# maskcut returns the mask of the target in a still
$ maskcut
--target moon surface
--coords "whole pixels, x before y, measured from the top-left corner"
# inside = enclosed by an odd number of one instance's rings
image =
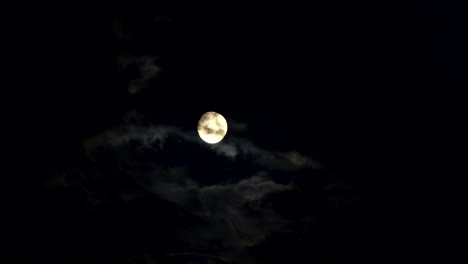
[[[199,135],[201,139],[207,143],[211,144],[215,144],[220,142],[224,138],[227,133],[228,127],[226,119],[219,113],[210,111],[203,114],[199,120],[197,130]]]

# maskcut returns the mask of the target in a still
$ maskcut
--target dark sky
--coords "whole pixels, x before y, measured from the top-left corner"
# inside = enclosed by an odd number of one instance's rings
[[[5,11],[2,60],[8,69],[2,83],[2,128],[5,163],[0,185],[4,200],[2,238],[6,240],[2,263],[40,263],[346,263],[353,262],[378,263],[433,260],[449,263],[466,244],[466,228],[461,228],[464,191],[459,168],[462,130],[466,119],[467,55],[466,19],[463,6],[423,1],[361,1],[325,1],[302,4],[285,1],[268,2],[240,1],[224,3],[138,0],[95,3],[19,3]],[[199,117],[206,111],[217,111],[227,118],[230,129],[225,140],[213,147],[199,141],[195,131]]]

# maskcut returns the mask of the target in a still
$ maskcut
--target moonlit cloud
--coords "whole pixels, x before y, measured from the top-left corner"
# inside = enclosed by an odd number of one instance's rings
[[[176,127],[135,124],[131,123],[142,118],[135,113],[127,116],[126,123],[83,141],[83,146],[90,160],[90,165],[73,168],[61,174],[54,183],[56,187],[79,189],[90,205],[99,207],[107,203],[129,203],[151,194],[170,204],[176,209],[197,220],[182,228],[174,226],[174,237],[189,246],[190,250],[181,252],[167,252],[167,256],[174,257],[193,255],[203,258],[227,262],[234,260],[248,263],[252,260],[248,253],[248,249],[261,243],[273,233],[288,230],[288,220],[276,212],[269,201],[272,196],[291,191],[295,188],[293,183],[277,183],[270,177],[270,173],[281,171],[287,174],[303,169],[310,169],[318,166],[313,160],[296,152],[280,153],[262,149],[246,139],[234,136],[225,142],[213,145],[202,142],[195,131],[189,131]],[[111,168],[125,178],[126,184],[112,190],[112,194],[106,194],[110,190],[97,187],[93,182],[103,182],[109,173],[105,168]],[[209,162],[218,162],[199,171],[192,165],[193,156],[183,156],[186,148],[194,148],[199,161],[203,162],[205,154]],[[198,180],[204,172],[208,175],[218,175],[219,180],[206,184]],[[163,158],[176,152],[177,164],[165,163]],[[223,168],[231,171],[230,177],[222,176]]]
[[[162,143],[167,137],[171,135],[179,137],[189,142],[197,144],[204,148],[209,148],[220,155],[223,155],[230,158],[235,158],[241,156],[247,156],[251,158],[253,162],[268,169],[289,171],[290,170],[296,170],[306,168],[318,169],[320,166],[318,162],[295,151],[284,153],[270,151],[261,148],[246,139],[240,138],[232,137],[223,141],[218,144],[208,145],[203,143],[197,135],[195,131],[186,131],[176,127],[164,126],[139,126],[128,125],[107,131],[85,141],[84,146],[88,151],[96,144],[106,145],[104,144],[118,145],[133,140],[138,140],[144,145],[150,145],[156,142]]]
[[[244,132],[248,130],[248,125],[245,123],[235,119],[231,118],[229,118],[228,121],[229,125],[229,129],[231,133],[240,133]]]

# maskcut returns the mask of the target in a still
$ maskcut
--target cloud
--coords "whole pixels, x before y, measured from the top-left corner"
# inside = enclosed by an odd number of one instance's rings
[[[193,255],[213,261],[230,260],[237,260],[249,264],[250,258],[247,250],[259,244],[276,232],[288,232],[288,221],[273,209],[270,197],[294,190],[294,183],[276,183],[269,175],[273,172],[282,171],[287,174],[303,169],[309,169],[318,166],[313,160],[296,152],[279,153],[260,148],[246,139],[233,137],[216,145],[204,144],[195,132],[168,126],[131,125],[132,120],[141,120],[140,116],[133,114],[126,117],[128,122],[119,127],[111,129],[84,141],[83,145],[92,165],[73,169],[61,175],[62,178],[54,183],[67,188],[79,188],[92,206],[100,206],[107,203],[130,203],[148,195],[153,195],[167,202],[186,216],[198,221],[187,221],[187,225],[170,227],[174,229],[174,237],[187,245],[189,250],[176,252],[167,252],[166,257],[177,257]],[[201,170],[193,167],[193,155],[186,158],[182,155],[186,148],[193,148],[198,154],[197,160],[203,163],[202,153],[207,153],[210,163],[218,157],[224,158],[217,161],[215,165],[205,167]],[[117,173],[126,179],[126,184],[113,188],[112,193],[106,188],[98,188],[94,182],[106,182],[111,173]],[[203,183],[196,178],[204,173],[211,175],[219,174],[219,181],[211,184]],[[160,162],[157,157],[167,157],[176,153],[177,163],[168,163]],[[236,168],[228,180],[222,174],[224,169]],[[119,197],[119,201],[115,201],[115,197]]]
[[[229,118],[228,122],[229,124],[229,130],[232,134],[232,132],[236,133],[240,133],[244,132],[248,130],[248,126],[247,124],[235,119]]]
[[[318,162],[295,151],[285,153],[270,151],[262,148],[243,138],[232,137],[225,140],[219,144],[212,145],[213,150],[222,155],[233,158],[239,155],[246,156],[253,162],[258,165],[271,170],[290,171],[298,170],[306,168],[317,169],[321,167]]]
[[[156,56],[140,56],[124,55],[120,55],[117,59],[117,61],[120,66],[122,70],[126,70],[132,67],[136,67],[138,76],[134,79],[129,82],[128,92],[132,95],[138,93],[142,89],[146,88],[150,80],[158,76],[161,71],[161,67],[156,64],[157,58]]]
[[[316,169],[320,168],[320,167],[319,163],[315,160],[309,157],[303,155],[296,151],[292,151],[284,154],[284,157],[290,161],[293,164],[299,167],[304,168],[311,168]]]
[[[130,33],[121,17],[117,16],[113,16],[112,19],[111,23],[112,27],[112,32],[117,39],[118,40],[123,41],[127,41],[131,39],[132,37],[132,35]]]
[[[177,137],[194,144],[198,144],[200,148],[207,148],[221,155],[234,159],[241,157],[245,158],[257,165],[269,170],[292,171],[308,168],[312,169],[316,169],[320,168],[320,164],[315,160],[301,154],[296,151],[292,151],[284,153],[271,151],[261,148],[246,139],[233,136],[224,140],[217,144],[206,144],[200,140],[195,131],[186,131],[176,127],[164,126],[138,126],[129,124],[122,127],[112,129],[87,140],[84,143],[85,149],[90,150],[95,144],[107,145],[105,144],[116,145],[126,143],[131,140],[137,140],[146,146],[150,146],[156,142],[162,144],[170,136]]]
[[[203,243],[215,240],[221,243],[222,251],[232,251],[253,246],[261,242],[272,232],[276,229],[281,229],[283,221],[273,210],[261,202],[267,198],[269,194],[291,190],[293,186],[278,184],[269,179],[267,173],[261,173],[233,184],[203,186],[190,179],[188,173],[182,169],[166,171],[171,177],[153,177],[150,187],[152,192],[184,209],[200,219],[205,223],[194,229],[182,231],[179,235],[194,248],[200,251],[210,250],[210,245]]]

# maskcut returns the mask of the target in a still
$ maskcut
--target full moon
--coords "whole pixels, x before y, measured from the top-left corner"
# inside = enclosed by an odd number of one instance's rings
[[[220,114],[216,112],[207,112],[202,115],[198,123],[197,131],[201,139],[206,142],[210,144],[215,144],[220,142],[224,138],[227,133],[228,127],[226,119]]]

